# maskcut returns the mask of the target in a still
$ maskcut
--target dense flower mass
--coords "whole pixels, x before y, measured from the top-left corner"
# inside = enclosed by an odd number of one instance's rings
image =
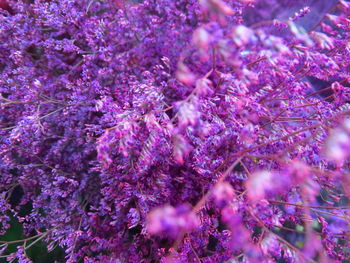
[[[345,0],[80,0],[0,0],[0,229],[3,234],[9,229],[12,216],[21,222],[28,239],[15,241],[18,252],[12,253],[7,250],[8,241],[0,241],[0,256],[8,261],[31,262],[25,251],[38,239],[47,242],[49,251],[57,245],[65,250],[66,262],[142,262],[146,263],[195,262],[350,262],[349,224],[350,169],[350,2]]]

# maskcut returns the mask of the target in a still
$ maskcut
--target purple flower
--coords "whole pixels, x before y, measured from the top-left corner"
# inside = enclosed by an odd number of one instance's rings
[[[349,1],[254,0],[121,0],[115,1],[71,0],[51,1],[0,1],[0,228],[2,234],[8,230],[11,216],[20,222],[29,240],[38,238],[48,243],[49,251],[56,245],[65,249],[67,262],[206,262],[284,262],[345,260],[350,258],[349,227],[344,222],[347,216],[350,179],[349,77],[350,61],[349,28],[350,6]],[[30,242],[0,240],[4,247],[15,242],[19,251],[3,257],[28,262],[25,251]]]

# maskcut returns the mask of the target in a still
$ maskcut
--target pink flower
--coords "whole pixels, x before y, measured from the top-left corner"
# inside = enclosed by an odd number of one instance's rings
[[[216,14],[233,15],[234,13],[234,11],[225,3],[221,0],[199,0],[200,3],[205,11],[209,12],[218,13]]]
[[[184,159],[188,156],[192,149],[191,145],[188,142],[182,135],[178,134],[179,135],[175,135],[173,139],[174,149],[173,154],[174,158],[177,163],[182,164],[184,163]]]
[[[169,205],[163,207],[157,208],[150,212],[148,216],[147,223],[147,229],[150,234],[159,235],[163,235],[175,238],[177,237],[179,233],[183,231],[188,232],[192,230],[198,226],[199,222],[196,216],[191,212],[191,208],[187,205],[182,205],[175,208]]]
[[[193,43],[197,45],[198,47],[204,51],[207,51],[209,47],[211,41],[211,37],[210,35],[204,27],[199,27],[201,28],[196,29],[193,34]]]
[[[252,174],[252,175],[246,182],[247,195],[250,200],[254,202],[257,202],[265,198],[265,195],[267,191],[273,188],[273,176],[271,172],[266,170],[262,170],[264,171],[258,171]]]
[[[325,34],[318,32],[314,32],[314,31],[310,33],[311,38],[315,41],[320,48],[329,50],[334,48],[334,44],[333,39],[329,37]]]
[[[237,46],[238,47],[242,47],[246,45],[252,41],[254,37],[254,31],[251,29],[242,25],[241,25],[234,27],[232,31],[231,36],[234,42]]]
[[[226,182],[225,182],[218,184],[214,189],[212,194],[215,201],[218,206],[221,207],[227,203],[233,200],[234,197],[236,196],[234,190],[230,184]]]
[[[178,63],[178,68],[176,74],[176,76],[178,80],[186,85],[188,85],[190,86],[194,84],[196,79],[196,77],[195,76],[185,64],[181,62]]]
[[[348,118],[345,122],[344,120],[343,126],[332,130],[331,131],[326,141],[324,149],[326,155],[329,160],[333,161],[337,164],[339,165],[343,165],[345,160],[350,156],[350,128],[349,130],[350,124],[349,126],[350,121]]]
[[[234,14],[235,12],[232,8],[227,5],[224,1],[220,0],[199,0],[199,2],[202,6],[203,10],[210,15],[213,20],[217,20],[222,24],[226,23],[225,22],[225,16],[230,16]]]
[[[203,96],[212,94],[213,92],[211,85],[212,87],[212,82],[209,80],[205,78],[201,78],[196,81],[196,91],[198,95],[203,95]]]

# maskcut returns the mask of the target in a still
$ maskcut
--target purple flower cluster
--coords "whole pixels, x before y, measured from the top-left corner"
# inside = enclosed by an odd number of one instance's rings
[[[47,241],[49,250],[58,245],[66,250],[66,262],[142,262],[146,263],[195,262],[346,262],[350,257],[349,227],[350,167],[350,2],[342,0],[80,0],[0,0],[0,231],[5,234],[12,214],[23,226],[27,239],[10,242],[17,244],[17,252],[8,254],[6,241],[0,241],[0,257],[10,261],[31,262],[25,251],[39,240]]]

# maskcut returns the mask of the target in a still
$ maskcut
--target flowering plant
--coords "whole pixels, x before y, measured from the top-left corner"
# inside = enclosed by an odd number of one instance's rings
[[[11,214],[21,223],[28,238],[11,242],[19,245],[16,253],[7,253],[8,241],[0,241],[1,257],[9,261],[30,262],[25,251],[39,240],[47,241],[49,251],[58,245],[66,250],[66,262],[333,262],[346,262],[350,257],[349,228],[349,191],[350,121],[349,117],[350,23],[350,3],[346,1],[232,0],[0,0],[0,203],[1,233],[8,229]]]

